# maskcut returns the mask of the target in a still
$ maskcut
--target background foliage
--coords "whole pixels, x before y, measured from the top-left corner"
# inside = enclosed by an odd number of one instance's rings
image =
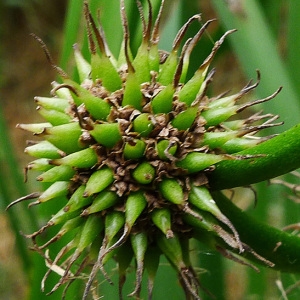
[[[1,234],[0,247],[0,299],[45,299],[45,295],[40,293],[40,281],[45,271],[44,261],[35,253],[29,252],[27,242],[20,232],[29,233],[45,222],[45,212],[42,208],[27,209],[25,204],[17,206],[7,212],[3,211],[7,204],[30,191],[40,188],[34,181],[34,176],[30,176],[28,184],[24,185],[21,170],[29,160],[22,152],[25,145],[25,140],[32,137],[14,129],[16,122],[32,123],[38,120],[33,99],[35,95],[48,96],[50,87],[50,83],[56,76],[47,63],[41,50],[28,34],[33,31],[46,42],[56,60],[69,73],[73,73],[72,46],[76,41],[86,50],[86,44],[82,14],[82,1],[8,0],[0,2],[1,22],[0,66],[1,70],[0,119],[0,230]],[[202,12],[203,23],[208,19],[217,17],[218,22],[214,22],[193,53],[191,65],[197,67],[210,51],[214,41],[227,29],[238,28],[237,32],[230,36],[219,52],[213,64],[218,70],[210,91],[214,95],[229,90],[236,91],[242,88],[250,78],[256,78],[255,69],[261,70],[262,79],[259,87],[251,97],[265,97],[273,92],[280,86],[285,87],[275,100],[263,105],[264,111],[280,115],[284,125],[275,129],[276,133],[285,130],[299,122],[300,108],[299,96],[300,88],[299,82],[300,60],[298,56],[300,45],[299,24],[298,15],[300,2],[291,0],[254,0],[250,1],[226,0],[180,0],[174,1],[166,0],[167,7],[161,41],[161,49],[169,50],[176,32],[186,19],[196,13]],[[261,268],[261,273],[257,274],[251,269],[226,261],[215,253],[211,253],[195,244],[194,250],[194,259],[199,261],[199,271],[202,283],[220,299],[278,299],[285,296],[280,287],[285,290],[300,279],[293,275],[283,274]],[[269,187],[267,183],[262,183],[257,186],[257,204],[254,209],[254,196],[250,190],[235,191],[235,198],[239,205],[247,210],[258,219],[262,220],[279,228],[300,220],[299,207],[286,197],[285,190],[278,186]],[[112,50],[117,53],[122,35],[119,19],[119,0],[90,0],[90,7],[95,12],[100,8],[102,22]],[[173,299],[183,299],[173,272],[166,264],[158,275],[154,299],[163,299],[165,295]],[[138,15],[134,1],[127,0],[127,5],[132,37],[140,29],[137,25]],[[78,289],[82,288],[78,283],[68,292],[68,299],[78,299]],[[114,297],[105,283],[101,283],[100,288],[109,299]],[[297,288],[287,295],[288,299],[298,299],[300,294]],[[153,4],[156,10],[161,0],[153,0]],[[52,276],[48,286],[52,286],[57,278]],[[46,298],[59,300],[59,294]],[[191,28],[188,35],[192,35],[197,26]],[[138,43],[133,39],[132,47]]]

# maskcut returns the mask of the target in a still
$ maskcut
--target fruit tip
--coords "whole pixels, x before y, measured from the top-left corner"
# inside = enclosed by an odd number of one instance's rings
[[[88,209],[87,209],[83,210],[83,212],[79,215],[82,217],[86,217],[90,214],[89,213]]]
[[[167,229],[166,238],[169,239],[174,237],[174,233],[170,228],[168,231]]]

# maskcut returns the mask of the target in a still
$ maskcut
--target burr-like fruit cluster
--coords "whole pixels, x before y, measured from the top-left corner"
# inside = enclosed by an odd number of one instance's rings
[[[158,50],[159,28],[164,1],[154,22],[150,0],[148,17],[144,16],[142,5],[138,4],[143,26],[143,38],[135,56],[131,53],[129,32],[124,4],[121,0],[121,14],[124,36],[118,59],[113,56],[107,45],[103,28],[97,26],[85,2],[85,14],[91,59],[86,61],[75,44],[74,51],[80,82],[74,81],[62,70],[54,64],[44,45],[40,40],[52,65],[62,78],[62,83],[53,83],[52,97],[35,97],[39,112],[47,122],[36,124],[18,124],[19,128],[32,132],[35,136],[43,139],[38,142],[31,142],[24,151],[37,159],[28,164],[26,170],[41,170],[38,181],[51,183],[50,187],[42,193],[34,193],[17,200],[13,204],[24,200],[37,199],[29,205],[41,204],[47,201],[56,201],[61,204],[61,209],[38,231],[30,235],[35,249],[41,253],[50,245],[68,233],[71,238],[55,257],[44,254],[50,268],[44,279],[43,284],[51,271],[59,270],[61,277],[51,293],[63,284],[69,285],[82,271],[92,267],[83,297],[85,300],[99,269],[108,281],[111,281],[105,265],[108,260],[115,259],[119,270],[120,298],[128,267],[135,260],[136,277],[135,288],[130,295],[139,298],[144,270],[148,271],[148,292],[151,300],[154,279],[161,255],[165,256],[176,271],[188,299],[199,299],[199,285],[197,276],[190,262],[189,243],[192,238],[203,240],[217,249],[228,249],[238,253],[247,252],[268,263],[240,240],[239,235],[229,219],[221,212],[211,196],[206,174],[213,171],[215,164],[223,160],[244,159],[249,157],[236,155],[240,151],[254,146],[268,139],[254,136],[261,129],[271,126],[277,116],[257,113],[245,119],[231,118],[250,106],[272,99],[277,92],[267,98],[240,105],[239,99],[256,87],[259,83],[250,83],[234,95],[223,94],[211,99],[206,93],[208,85],[212,80],[215,70],[209,71],[210,64],[226,36],[234,31],[228,31],[214,44],[212,51],[190,79],[186,80],[190,54],[211,22],[206,22],[197,33],[183,44],[182,40],[190,24],[201,20],[199,15],[191,17],[177,33],[170,53]],[[38,236],[52,226],[59,228],[56,234],[46,244],[40,245]]]

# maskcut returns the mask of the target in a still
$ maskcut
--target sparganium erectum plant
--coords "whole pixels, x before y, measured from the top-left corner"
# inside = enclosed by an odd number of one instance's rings
[[[124,1],[121,0],[121,17],[124,35],[119,57],[115,58],[109,49],[103,28],[95,22],[86,3],[84,9],[91,58],[89,62],[84,59],[77,45],[73,47],[80,82],[76,82],[55,65],[43,42],[39,40],[50,62],[62,79],[62,83],[53,82],[52,97],[35,97],[39,112],[46,123],[30,124],[19,124],[18,128],[31,132],[43,141],[29,143],[24,152],[36,158],[26,166],[26,175],[28,170],[37,170],[42,172],[36,180],[52,184],[43,193],[33,193],[14,201],[11,205],[21,201],[35,199],[30,205],[39,205],[48,201],[61,201],[61,209],[39,230],[29,235],[33,242],[33,248],[44,256],[50,268],[42,281],[42,288],[50,272],[58,270],[61,277],[50,293],[65,284],[66,290],[70,283],[84,271],[90,272],[82,298],[86,300],[99,270],[110,283],[110,276],[105,267],[108,260],[115,260],[118,267],[120,299],[128,268],[134,262],[136,276],[135,287],[130,295],[139,300],[144,271],[148,273],[148,298],[152,298],[155,274],[159,265],[160,256],[165,256],[175,270],[187,299],[200,299],[198,276],[191,263],[189,243],[193,239],[200,240],[228,257],[245,264],[244,260],[234,255],[244,256],[269,267],[282,268],[288,258],[276,257],[275,245],[284,250],[276,239],[264,251],[257,246],[258,236],[249,236],[247,228],[251,227],[253,232],[270,232],[289,243],[289,236],[255,223],[248,219],[217,191],[238,185],[245,185],[269,178],[267,172],[250,180],[252,167],[275,163],[268,155],[269,143],[280,143],[283,137],[262,137],[254,135],[261,130],[278,124],[273,122],[279,117],[269,114],[255,113],[245,119],[239,119],[239,113],[249,107],[273,99],[280,90],[266,98],[242,104],[240,99],[258,85],[260,76],[258,72],[256,83],[249,82],[240,92],[232,95],[224,94],[210,98],[206,92],[215,72],[209,66],[225,38],[235,30],[227,31],[214,45],[210,53],[191,78],[187,79],[190,54],[212,21],[207,21],[204,25],[199,22],[199,32],[184,43],[183,39],[191,23],[199,21],[200,15],[192,16],[177,33],[170,53],[158,50],[159,28],[164,2],[163,0],[157,18],[153,20],[151,4],[149,0],[149,13],[145,17],[141,3],[137,3],[143,27],[142,40],[136,54],[132,55]],[[45,253],[46,248],[69,232],[73,233],[72,237],[54,258]],[[60,229],[44,244],[40,245],[38,237],[53,225]],[[236,185],[231,177],[236,171],[238,176]],[[251,172],[243,176],[243,172]]]

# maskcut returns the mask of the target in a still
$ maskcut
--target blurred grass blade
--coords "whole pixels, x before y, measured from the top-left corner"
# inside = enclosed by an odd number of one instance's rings
[[[300,59],[299,54],[300,46],[299,23],[300,1],[289,1],[288,3],[289,7],[288,12],[288,19],[287,42],[287,66],[289,71],[295,88],[298,95],[300,92],[299,77],[300,79]]]
[[[300,105],[295,91],[287,70],[277,51],[277,46],[261,9],[256,0],[250,1],[243,1],[241,5],[243,5],[239,11],[232,11],[225,1],[212,0],[213,5],[220,17],[221,22],[227,30],[235,27],[239,31],[229,38],[235,52],[236,53],[247,76],[251,78],[255,78],[254,72],[257,68],[261,71],[262,81],[256,92],[261,97],[265,97],[267,93],[272,93],[280,86],[284,87],[281,93],[273,101],[263,104],[267,111],[281,116],[281,119],[286,123],[279,128],[282,131],[289,128],[298,122],[297,116],[300,111]],[[290,112],[293,107],[293,113]]]
[[[167,2],[165,5],[166,5],[166,10],[168,10],[170,16],[171,14],[173,18],[169,18],[166,23],[162,25],[159,44],[159,49],[170,52],[172,49],[172,44],[175,37],[181,25],[181,5],[179,5],[178,1],[172,1],[172,3]]]
[[[282,14],[285,0],[276,0],[278,1],[270,0],[258,0],[263,13],[264,13],[267,20],[269,29],[272,30],[274,37],[278,37],[279,34],[283,24],[282,19]]]
[[[1,145],[0,160],[1,164],[0,171],[0,186],[1,200],[4,208],[17,198],[27,194],[27,191],[25,187],[23,178],[19,171],[20,170],[9,138],[8,131],[5,121],[4,115],[2,111],[2,107],[0,105],[0,123]],[[24,230],[33,231],[38,228],[33,215],[32,211],[28,210],[25,204],[22,203],[8,210],[7,214],[10,220],[10,223],[16,235],[16,248],[22,260],[24,271],[30,269],[31,265],[31,259],[27,247],[26,239],[19,233]]]
[[[70,0],[68,5],[67,7],[65,20],[64,31],[64,40],[61,53],[61,57],[60,64],[59,64],[62,69],[66,69],[70,56],[73,52],[73,47],[72,49],[73,44],[77,41],[79,30],[82,18],[81,18],[83,10],[83,1],[71,0]]]
[[[95,0],[91,0],[93,1],[89,1],[91,10],[96,21],[99,13],[101,25],[103,26],[106,38],[110,49],[113,54],[117,57],[119,52],[120,47],[123,35],[121,24],[120,15],[120,1]],[[85,29],[85,23],[84,25],[84,31]],[[81,40],[77,41],[81,43]]]

